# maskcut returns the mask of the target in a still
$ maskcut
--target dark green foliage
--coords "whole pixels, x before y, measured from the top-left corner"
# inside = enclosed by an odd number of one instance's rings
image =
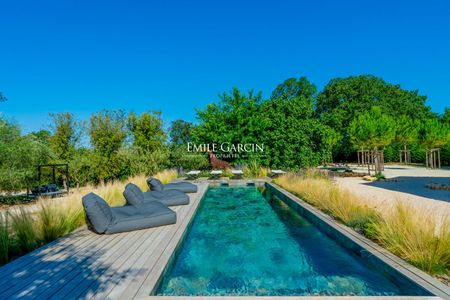
[[[199,121],[199,125],[192,130],[192,138],[194,142],[199,143],[243,143],[257,143],[264,127],[261,120],[257,118],[258,114],[259,106],[262,100],[261,93],[255,94],[252,90],[246,94],[241,93],[236,87],[229,93],[225,93],[220,96],[220,102],[209,104],[205,110],[197,110],[197,117]]]
[[[10,192],[23,190],[35,183],[36,177],[36,165],[47,162],[52,156],[51,149],[32,134],[22,136],[19,126],[0,117],[0,190]]]
[[[91,149],[81,148],[74,151],[73,155],[69,161],[70,179],[72,186],[78,187],[83,186],[91,182],[96,178],[99,178],[93,172],[92,163],[91,159],[93,155],[93,151]]]
[[[392,85],[377,77],[368,75],[332,79],[319,94],[317,98],[317,102],[316,115],[321,119],[324,124],[328,125],[337,130],[342,137],[342,141],[337,146],[335,152],[335,159],[340,160],[348,160],[354,153],[349,137],[348,128],[350,123],[358,113],[364,112],[369,110],[374,106],[379,106],[384,113],[395,118],[405,115],[412,119],[418,120],[422,120],[432,115],[429,107],[425,105],[426,96],[419,95],[417,91],[410,91],[401,89],[399,85]]]
[[[419,129],[419,140],[420,144],[429,149],[442,147],[450,142],[450,126],[442,122],[436,118],[429,118],[424,121],[421,125]]]
[[[225,93],[220,98],[220,102],[208,105],[206,109],[198,112],[199,125],[194,128],[192,134],[194,141],[198,143],[256,143],[264,146],[264,153],[242,155],[233,162],[238,163],[246,163],[255,160],[267,166],[297,169],[303,167],[320,164],[330,156],[332,144],[336,142],[336,135],[331,128],[323,125],[314,117],[313,104],[316,88],[304,78],[297,79],[288,79],[277,87],[269,100],[263,101],[260,93],[255,94],[251,91],[245,95],[237,89],[233,89],[230,94]]]
[[[79,140],[81,136],[81,128],[82,124],[78,121],[77,121],[72,113],[67,112],[63,113],[49,114],[52,121],[52,135],[50,138],[50,144],[53,151],[57,159],[64,161],[68,161],[72,155]]]
[[[365,149],[381,149],[389,145],[393,140],[395,136],[396,125],[394,119],[381,111],[380,107],[375,106],[363,113],[358,114],[350,124],[348,129],[350,138],[350,140],[356,149],[364,148]]]
[[[166,135],[163,129],[163,123],[160,112],[144,112],[139,116],[133,113],[129,114],[127,125],[132,135],[133,141],[133,145],[147,151],[153,151],[157,150],[161,148],[166,138]]]
[[[334,131],[330,128],[321,124],[313,115],[313,104],[315,91],[315,87],[304,78],[300,78],[297,82],[295,79],[290,79],[279,85],[274,92],[272,98],[262,104],[260,110],[261,117],[257,118],[261,120],[262,128],[262,139],[267,148],[262,163],[275,168],[287,168],[296,169],[304,167],[317,165],[328,159],[331,153],[331,147],[336,139]]]
[[[171,166],[177,168],[181,167],[182,169],[187,171],[192,170],[203,170],[209,168],[209,163],[208,156],[204,153],[196,153],[188,152],[185,145],[181,145],[177,146],[172,146],[170,149],[170,158]]]
[[[171,167],[169,161],[169,157],[170,153],[167,147],[161,147],[158,149],[152,151],[140,148],[141,147],[131,147],[129,148],[123,148],[119,153],[120,160],[122,172],[120,176],[121,178],[125,178],[132,175],[141,174],[150,175],[155,173],[165,168]]]
[[[51,132],[47,130],[40,130],[30,133],[31,137],[32,136],[38,141],[43,144],[49,147],[50,147],[51,140],[52,136]]]
[[[170,143],[173,145],[184,145],[186,148],[186,144],[192,140],[191,135],[191,131],[194,126],[191,122],[187,122],[183,120],[179,119],[179,120],[172,121],[169,131]]]
[[[443,123],[449,125],[450,127],[450,108],[445,108],[444,114],[442,115],[442,119],[441,119]]]
[[[90,119],[90,126],[89,131],[91,143],[93,147],[93,152],[91,156],[94,178],[95,181],[106,180],[110,180],[116,178],[120,178],[123,174],[121,169],[122,161],[118,154],[125,141],[127,135],[126,126],[126,116],[123,110],[118,110],[114,111],[108,110],[104,110],[100,112],[92,115]]]

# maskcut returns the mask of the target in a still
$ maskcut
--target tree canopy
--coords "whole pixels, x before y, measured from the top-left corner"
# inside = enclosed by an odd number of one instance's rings
[[[335,158],[342,159],[348,159],[353,153],[348,129],[351,122],[357,114],[368,111],[374,106],[380,107],[383,113],[396,118],[402,115],[406,115],[412,119],[419,120],[425,119],[433,115],[430,110],[430,107],[425,105],[426,96],[421,95],[416,91],[411,91],[403,89],[399,85],[389,84],[380,78],[369,75],[362,75],[343,78],[337,78],[330,81],[317,96],[316,114],[321,120],[325,124],[337,130],[342,138],[341,142],[335,150]]]
[[[395,136],[396,125],[394,119],[387,115],[382,113],[380,107],[374,106],[367,112],[358,114],[350,124],[349,129],[350,139],[356,148],[375,149],[385,147],[391,143]]]
[[[258,160],[263,164],[273,167],[280,167],[296,169],[307,166],[316,165],[327,159],[331,152],[331,148],[336,140],[336,134],[332,129],[320,123],[318,119],[314,118],[313,102],[316,88],[303,77],[299,79],[289,79],[276,87],[270,99],[262,100],[262,94],[251,91],[244,93],[235,88],[231,92],[221,95],[218,103],[209,104],[206,109],[197,111],[199,123],[193,130],[194,140],[199,143],[256,143],[264,146],[264,153],[240,155],[234,162],[247,162],[251,160]]]
[[[19,126],[0,117],[0,190],[10,192],[24,189],[35,183],[36,176],[36,165],[46,162],[52,158],[52,154],[50,148],[39,140],[34,134],[21,135],[21,131]]]
[[[92,115],[90,119],[90,126],[89,131],[91,143],[93,147],[94,153],[92,158],[94,166],[96,170],[96,180],[107,180],[119,177],[121,176],[120,159],[118,153],[124,142],[127,135],[126,126],[126,117],[124,111],[120,110],[104,110]]]
[[[58,159],[66,161],[73,155],[76,146],[81,136],[82,129],[81,128],[81,122],[77,121],[72,113],[67,112],[65,113],[51,113],[50,115],[52,122],[52,134],[50,138],[50,144],[53,151]]]
[[[426,119],[422,124],[419,129],[419,140],[422,145],[429,149],[441,147],[445,145],[450,142],[450,126],[441,122],[435,118]]]
[[[191,122],[183,121],[185,120],[177,119],[179,120],[172,121],[169,131],[170,143],[173,145],[185,145],[192,140],[191,136],[191,132],[194,126]]]
[[[161,113],[157,111],[150,112],[144,112],[139,116],[134,113],[130,113],[128,117],[127,124],[133,138],[133,145],[139,147],[144,150],[153,151],[161,148],[166,138],[165,130],[164,132],[163,127],[163,122],[161,117]]]

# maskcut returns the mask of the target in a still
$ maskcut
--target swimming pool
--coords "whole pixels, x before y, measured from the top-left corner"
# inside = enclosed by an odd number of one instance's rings
[[[356,253],[342,246],[276,197],[265,198],[257,187],[211,187],[207,192],[181,244],[166,269],[154,294],[159,295],[190,296],[209,295],[252,295],[256,296],[283,295],[430,295],[425,291],[406,283],[399,285],[391,276]]]

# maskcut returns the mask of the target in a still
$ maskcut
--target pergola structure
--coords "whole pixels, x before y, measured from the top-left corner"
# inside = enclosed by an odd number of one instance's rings
[[[56,169],[59,168],[64,168],[65,179],[65,189],[60,191],[45,193],[47,195],[57,195],[64,194],[69,192],[70,185],[69,176],[69,167],[67,163],[62,163],[58,164],[48,164],[38,165],[38,177],[39,191],[39,195],[41,195],[40,188],[41,187],[42,171],[43,168],[51,168],[52,170],[52,183],[56,185]]]

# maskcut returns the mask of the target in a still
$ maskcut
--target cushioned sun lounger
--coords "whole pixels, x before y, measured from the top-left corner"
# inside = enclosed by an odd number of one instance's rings
[[[282,170],[271,170],[271,173],[273,177],[274,177],[288,173]]]
[[[131,231],[176,223],[176,213],[160,202],[154,201],[133,206],[110,207],[107,202],[97,195],[93,193],[89,193],[82,198],[82,202],[84,209],[88,225],[92,230],[100,234],[108,234]]]
[[[232,170],[231,173],[232,173],[234,178],[240,179],[242,178],[244,174],[242,170]]]
[[[197,179],[199,175],[202,172],[198,170],[192,170],[186,173],[188,179]]]
[[[147,178],[147,183],[151,191],[162,191],[173,190],[177,190],[181,191],[185,193],[196,193],[197,191],[197,186],[189,182],[179,182],[164,184],[159,180],[155,178]]]
[[[212,178],[219,179],[222,174],[222,170],[214,170],[210,172]]]
[[[142,192],[139,187],[132,183],[128,183],[125,188],[123,194],[126,200],[127,204],[133,205],[137,205],[154,201],[158,201],[167,206],[182,205],[189,204],[189,196],[182,192],[178,190],[172,190],[154,191]]]

